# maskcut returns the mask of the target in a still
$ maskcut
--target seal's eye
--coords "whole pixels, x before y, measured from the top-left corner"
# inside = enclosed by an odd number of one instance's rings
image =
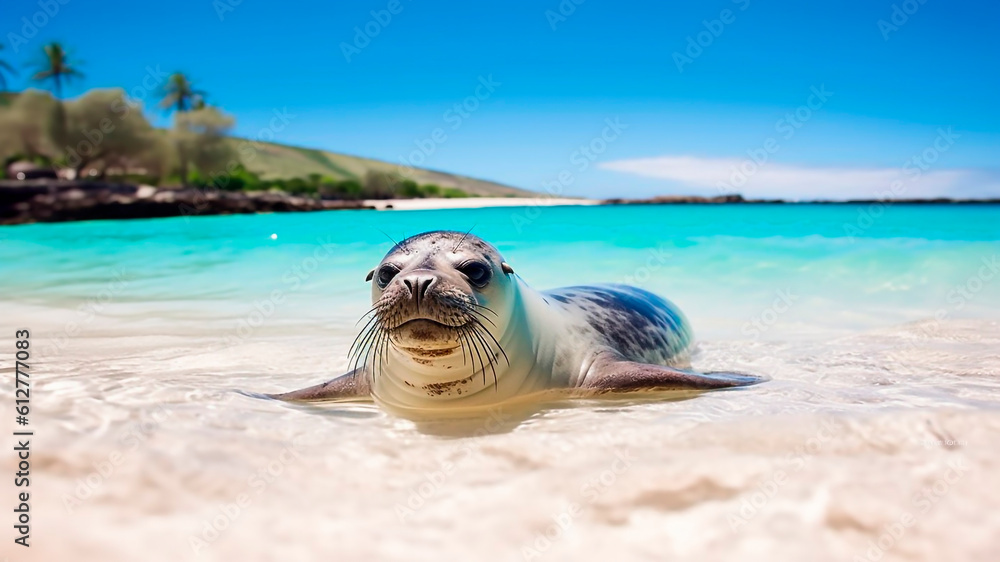
[[[399,268],[392,264],[386,264],[379,269],[377,275],[377,283],[380,288],[384,289],[400,271]]]
[[[472,284],[478,287],[483,287],[489,283],[492,273],[491,268],[487,265],[480,262],[469,262],[462,265],[457,269],[466,276]]]

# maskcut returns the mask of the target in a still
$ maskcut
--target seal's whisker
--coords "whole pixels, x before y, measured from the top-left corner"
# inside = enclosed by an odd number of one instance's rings
[[[471,330],[469,332],[472,343],[480,362],[481,372],[482,370],[483,383],[485,386],[485,374],[486,364],[482,356],[480,348],[481,340],[477,338],[477,334]]]
[[[371,349],[372,342],[376,340],[379,334],[379,330],[377,326],[374,326],[365,337],[355,353],[355,369],[359,366],[363,367],[367,367],[367,356]]]
[[[355,347],[365,334],[370,332],[378,327],[379,320],[377,315],[375,316],[363,327],[361,331],[352,343],[351,347],[349,349],[348,356],[350,357],[355,352]]]
[[[468,365],[470,361],[472,365],[472,373],[475,373],[475,363],[471,348],[471,343],[468,338],[467,330],[463,328],[458,330],[463,354],[463,366]],[[466,361],[466,353],[468,353],[468,361]]]
[[[383,336],[380,341],[378,346],[375,351],[378,361],[378,370],[380,375],[384,364],[388,364],[388,353],[390,346],[395,347],[392,337],[388,329],[383,330]],[[396,323],[398,314],[394,314],[390,320],[394,324]],[[375,359],[373,356],[373,369],[375,369]]]
[[[477,323],[479,327],[483,329],[486,333],[493,341],[496,345],[499,352],[503,355],[508,366],[510,365],[509,357],[507,355],[501,344],[491,332],[483,325],[477,321],[473,319],[473,321]]]
[[[385,330],[381,330],[378,337],[370,348],[372,360],[371,367],[373,373],[377,376],[381,374],[381,351],[384,341],[388,334]]]
[[[376,349],[377,343],[382,336],[382,332],[376,332],[376,334],[372,341],[367,345],[362,360],[362,366],[367,369],[370,369],[373,379],[377,378],[377,373],[374,367],[374,350]],[[371,366],[369,366],[369,357],[371,357]]]
[[[349,357],[350,357],[359,340],[363,339],[362,336],[373,327],[373,324],[379,324],[381,321],[382,313],[384,309],[384,304],[380,301],[376,302],[374,306],[359,319],[358,323],[370,314],[375,313],[368,320],[362,328],[358,335],[354,340],[349,351]]]
[[[470,361],[472,368],[472,372],[473,376],[477,372],[476,363],[476,357],[479,357],[480,361],[480,367],[483,368],[481,356],[478,355],[475,343],[472,339],[468,327],[463,329],[464,338],[469,350]]]
[[[486,321],[495,327],[497,327],[496,323],[484,314],[473,308],[462,308],[462,312],[468,315],[474,315],[481,319]]]
[[[483,321],[490,323],[491,326],[496,327],[496,324],[489,319],[485,317],[475,314],[471,311],[465,311],[466,315],[465,314],[464,320],[468,323],[474,323],[472,322],[480,323]]]
[[[475,302],[468,302],[468,304],[479,309],[484,310],[492,314],[497,317],[499,317],[499,315],[489,307]]]
[[[371,315],[371,319],[378,316],[378,307],[373,307],[360,316],[358,320],[354,326],[356,327],[363,321]]]
[[[382,372],[382,359],[384,355],[382,351],[385,340],[387,336],[386,332],[382,332],[379,339],[376,343],[373,349],[372,360],[372,370],[380,376]]]
[[[489,346],[479,331],[480,324],[477,326],[473,326],[473,333],[485,350],[490,350],[487,354],[490,359],[488,367],[490,367],[493,374],[495,390],[498,386],[495,366],[495,362],[498,356]],[[484,385],[485,383],[485,368],[484,366],[483,373]]]
[[[380,371],[382,363],[388,364],[389,358],[389,352],[390,347],[396,348],[396,346],[392,339],[391,334],[386,330],[386,335],[384,339],[383,346],[380,355]]]
[[[463,236],[456,245],[452,251],[453,253],[458,251],[461,245],[469,235],[476,226],[479,223],[475,223]]]
[[[355,356],[355,366],[367,366],[369,353],[372,355],[372,375],[374,381],[375,361],[379,354],[378,345],[386,329],[387,320],[384,315],[388,305],[383,299],[379,299],[367,314],[374,313],[356,338],[349,351],[349,357]]]
[[[466,328],[465,332],[467,340],[475,351],[476,355],[479,359],[479,366],[483,373],[483,384],[486,384],[486,363],[483,359],[483,357],[479,350],[479,345],[473,336],[473,332],[468,328]],[[472,375],[476,374],[476,362],[472,361]]]
[[[369,338],[374,331],[374,327],[362,332],[355,338],[355,343],[353,343],[348,353],[349,362],[353,362],[355,369],[358,365],[358,360],[362,350],[364,349],[364,342]]]
[[[351,349],[353,351],[358,342],[363,340],[366,333],[370,333],[371,331],[379,328],[384,324],[381,312],[381,309],[367,322],[352,344]]]
[[[392,242],[393,242],[394,246],[404,250],[407,249],[388,234],[380,229],[376,229]],[[404,237],[404,245],[406,241]]]
[[[458,329],[458,337],[460,346],[462,350],[463,356],[463,366],[466,366],[468,364],[466,358],[466,345],[462,344],[463,332],[461,329]]]
[[[385,333],[384,324],[380,322],[374,325],[371,331],[371,335],[365,339],[363,347],[364,351],[361,362],[361,366],[367,366],[368,362],[368,357],[371,353],[373,359],[372,366],[373,379],[375,375],[375,365],[374,361],[378,342],[382,338],[384,333]]]

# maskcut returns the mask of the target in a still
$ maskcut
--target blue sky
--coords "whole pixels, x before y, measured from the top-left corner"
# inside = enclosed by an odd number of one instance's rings
[[[897,196],[1000,196],[1000,111],[997,107],[1000,8],[995,3],[941,0],[814,2],[763,0],[676,2],[478,0],[470,3],[403,0],[316,1],[208,0],[160,2],[57,0],[5,0],[0,26],[3,58],[21,68],[48,40],[62,41],[81,62],[86,78],[66,91],[70,97],[92,87],[140,88],[149,68],[185,72],[237,121],[237,135],[256,137],[278,109],[295,116],[274,140],[465,174],[536,190],[593,196],[739,192],[758,197],[827,198],[864,197],[894,189]],[[9,86],[26,87],[29,71],[24,68]],[[30,38],[22,18],[44,22]],[[354,28],[378,31],[366,44]],[[169,119],[149,103],[151,114],[164,125]],[[55,16],[37,16],[47,4]]]

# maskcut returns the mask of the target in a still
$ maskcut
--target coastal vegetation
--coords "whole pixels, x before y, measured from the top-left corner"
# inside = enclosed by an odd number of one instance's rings
[[[37,71],[31,79],[41,82],[51,82],[56,98],[62,98],[62,84],[76,78],[82,78],[82,73],[76,68],[76,64],[71,61],[68,54],[61,44],[54,42],[44,45],[41,59],[35,64]]]
[[[84,79],[82,65],[61,43],[47,43],[25,67],[31,68],[30,81],[40,87],[9,93],[7,76],[19,75],[13,64],[0,55],[0,179],[4,179],[12,164],[29,165],[63,179],[142,184],[174,189],[193,188],[223,191],[274,191],[325,199],[347,200],[432,197],[464,197],[480,195],[519,195],[518,190],[477,180],[347,156],[232,137],[235,118],[216,105],[208,103],[209,95],[181,71],[168,76],[156,92],[158,109],[171,113],[172,126],[165,129],[155,127],[148,119],[143,104],[121,88],[92,89],[73,99],[64,99],[64,87],[72,81]]]

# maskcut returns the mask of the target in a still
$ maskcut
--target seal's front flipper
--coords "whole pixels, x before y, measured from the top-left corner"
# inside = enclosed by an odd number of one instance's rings
[[[302,402],[310,402],[329,401],[368,397],[370,393],[369,379],[363,369],[357,369],[353,371],[331,380],[320,384],[294,391],[277,394],[267,394],[266,397],[285,401]]]
[[[717,372],[703,373],[650,364],[616,360],[597,360],[581,386],[588,389],[609,392],[618,391],[623,392],[643,390],[708,390],[744,386],[765,382],[768,378],[746,374],[727,372]]]

